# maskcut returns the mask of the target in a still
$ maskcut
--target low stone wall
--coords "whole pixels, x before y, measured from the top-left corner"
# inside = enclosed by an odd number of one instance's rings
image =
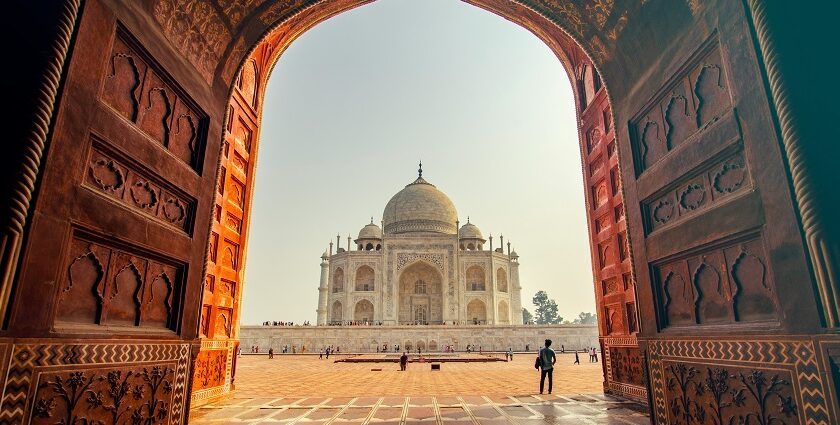
[[[299,354],[304,346],[307,352],[316,352],[321,348],[328,346],[340,347],[341,352],[376,352],[377,347],[386,344],[392,352],[395,344],[400,344],[402,349],[416,351],[418,345],[425,351],[442,351],[447,344],[459,351],[465,350],[468,344],[486,351],[503,351],[510,348],[516,351],[535,350],[542,346],[545,339],[552,339],[554,349],[559,351],[563,345],[567,350],[598,346],[598,325],[512,325],[508,326],[476,325],[465,326],[443,325],[429,326],[263,326],[242,326],[240,330],[240,342],[243,352],[247,352],[256,345],[263,354],[273,347],[278,354],[285,345]]]

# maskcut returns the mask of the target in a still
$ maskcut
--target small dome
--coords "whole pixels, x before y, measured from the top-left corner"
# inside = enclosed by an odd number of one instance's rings
[[[484,239],[478,227],[468,221],[468,222],[461,227],[459,231],[459,239],[479,239],[484,240]]]
[[[422,177],[418,178],[393,196],[387,204],[383,213],[385,232],[389,234],[394,234],[414,232],[424,232],[450,234],[456,234],[457,212],[454,205],[448,196],[426,181]]]
[[[510,257],[513,258],[517,258],[519,257],[515,250],[513,250],[512,252],[511,250]]]
[[[371,223],[365,226],[360,230],[358,235],[358,239],[382,239],[382,231],[379,226],[371,222]]]
[[[326,251],[322,254],[321,259],[324,259],[325,260],[329,258],[329,255],[327,251],[325,250]]]

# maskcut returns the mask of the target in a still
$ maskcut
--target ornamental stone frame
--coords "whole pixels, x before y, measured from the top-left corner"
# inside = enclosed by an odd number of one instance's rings
[[[188,378],[173,380],[170,423],[183,423],[188,406],[227,396],[235,377],[236,326],[217,326],[217,321],[238,324],[255,165],[265,84],[278,55],[298,36],[322,20],[362,4],[364,0],[260,2],[232,9],[215,0],[125,2],[114,0],[42,2],[8,22],[23,38],[10,56],[18,58],[9,98],[33,100],[9,112],[6,122],[14,143],[2,160],[8,179],[0,179],[4,225],[2,229],[0,307],[5,314],[0,343],[3,353],[25,353],[5,366],[6,386],[0,412],[3,422],[20,423],[32,416],[27,378],[50,369],[49,379],[112,362],[107,354],[124,347],[126,337],[142,340],[127,367],[185,365]],[[778,359],[784,368],[786,412],[795,404],[798,423],[828,424],[840,414],[832,371],[838,346],[837,260],[840,244],[833,221],[835,195],[818,196],[816,188],[832,183],[823,144],[801,137],[811,131],[803,122],[832,122],[790,107],[797,102],[791,81],[811,80],[814,67],[786,67],[779,58],[813,43],[780,44],[790,23],[774,20],[773,2],[619,0],[587,5],[565,1],[469,0],[530,30],[558,54],[575,89],[592,250],[616,261],[594,270],[603,347],[617,355],[604,379],[606,391],[651,400],[656,423],[669,421],[668,403],[680,396],[666,381],[675,370],[725,369],[731,376],[752,371],[771,376],[765,365]],[[113,333],[91,326],[82,333],[66,328],[55,332],[56,313],[64,303],[89,305],[86,299],[62,299],[61,291],[84,276],[92,286],[114,284],[103,260],[101,274],[80,241],[89,242],[97,258],[107,251],[124,260],[184,267],[173,299],[184,303],[167,320],[173,327],[165,335],[140,323],[131,331]],[[723,283],[752,290],[768,287],[774,309],[772,317],[719,302],[726,326],[697,323],[671,327],[663,271],[679,273],[696,288],[716,288],[712,266]],[[638,317],[638,330],[605,322],[606,313],[620,311]],[[90,352],[71,365],[47,354]],[[763,414],[752,404],[742,404],[727,415]],[[68,269],[76,258],[89,258],[94,267]],[[93,412],[87,420],[106,420],[106,412]],[[135,115],[136,104],[153,105]],[[451,265],[444,274],[453,284]]]

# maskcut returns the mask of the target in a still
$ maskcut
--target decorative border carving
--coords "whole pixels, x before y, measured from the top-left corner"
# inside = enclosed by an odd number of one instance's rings
[[[41,81],[34,97],[31,101],[35,106],[30,130],[20,148],[24,155],[18,163],[19,169],[15,174],[19,178],[12,184],[5,223],[0,238],[5,239],[0,256],[0,264],[6,265],[0,278],[0,317],[5,316],[21,249],[23,229],[26,223],[49,132],[65,62],[77,20],[81,0],[68,0],[61,3],[61,10],[54,29],[56,35],[50,46],[49,59],[45,65]]]
[[[605,337],[600,338],[604,345],[614,346],[633,347],[638,347],[638,341],[635,335],[631,336]]]
[[[154,218],[168,226],[173,226],[191,236],[196,204],[194,199],[178,190],[173,186],[153,173],[146,170],[140,165],[113,150],[106,141],[95,135],[91,135],[92,143],[85,169],[82,185],[96,192],[101,193],[135,210]],[[111,180],[105,179],[108,175],[102,175],[103,171],[110,173]]]
[[[419,253],[397,253],[396,271],[398,272],[403,268],[419,260],[428,262],[437,268],[441,273],[443,275],[445,267],[445,259],[443,254]]]
[[[647,388],[627,384],[614,381],[610,378],[607,385],[607,388],[615,393],[635,399],[647,403]]]
[[[739,151],[727,156],[711,165],[693,173],[684,176],[675,183],[668,185],[666,194],[654,199],[643,201],[643,213],[645,220],[645,230],[647,234],[651,234],[668,225],[684,221],[688,217],[693,216],[696,211],[705,210],[730,198],[733,194],[742,192],[752,187],[749,167],[744,157],[743,151]]]
[[[225,369],[225,376],[224,385],[195,391],[190,394],[190,402],[192,406],[200,405],[206,402],[217,398],[218,396],[230,393],[231,389],[232,379],[233,356],[235,355],[234,348],[238,342],[238,340],[229,339],[219,340],[201,339],[201,345],[200,352],[227,349]]]
[[[723,340],[708,341],[690,340],[648,340],[651,386],[654,396],[653,413],[656,417],[658,423],[667,423],[665,392],[665,371],[663,363],[664,359],[727,361],[742,364],[774,365],[788,368],[796,378],[797,402],[807,425],[829,425],[829,413],[824,385],[819,369],[813,342],[808,340],[775,340],[753,341]]]
[[[457,228],[454,223],[450,223],[436,220],[406,220],[387,224],[384,229],[385,233],[426,232],[434,232],[448,234],[453,234],[457,233]]]
[[[187,386],[186,382],[189,365],[189,345],[184,343],[162,344],[101,343],[79,344],[69,344],[64,341],[50,344],[13,344],[0,411],[0,424],[21,424],[30,413],[29,395],[34,394],[33,379],[37,377],[40,370],[49,367],[50,371],[75,369],[80,366],[99,365],[124,365],[128,363],[153,363],[176,362],[170,418],[172,424],[182,424]]]
[[[840,327],[840,270],[832,265],[840,264],[840,247],[837,240],[832,240],[830,232],[826,230],[825,218],[819,213],[817,194],[812,174],[808,172],[802,150],[802,142],[799,136],[799,126],[788,100],[788,89],[779,68],[780,59],[776,54],[775,43],[770,33],[766,9],[766,3],[760,0],[747,0],[750,10],[759,47],[758,53],[762,56],[773,101],[777,115],[781,139],[788,162],[790,175],[812,266],[826,323],[830,327]]]

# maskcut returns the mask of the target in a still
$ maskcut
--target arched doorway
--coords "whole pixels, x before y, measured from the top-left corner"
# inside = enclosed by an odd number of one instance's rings
[[[468,323],[477,324],[487,324],[487,311],[485,303],[481,300],[477,299],[473,299],[467,304],[466,311],[466,315]]]
[[[763,2],[609,2],[590,9],[570,2],[475,0],[476,4],[530,29],[556,52],[577,89],[582,162],[594,259],[605,259],[594,270],[608,391],[653,400],[654,420],[665,424],[671,415],[666,406],[686,395],[665,383],[671,370],[725,370],[728,374],[775,373],[793,385],[780,388],[781,397],[795,403],[804,420],[823,424],[836,403],[830,393],[838,311],[835,299],[834,240],[814,233],[822,227],[821,214],[798,206],[815,198],[802,179],[805,161],[782,92]],[[13,155],[7,202],[11,224],[3,228],[3,268],[4,350],[30,350],[7,358],[34,360],[10,363],[6,376],[25,375],[42,366],[63,374],[91,366],[116,363],[105,355],[66,364],[67,356],[37,356],[94,336],[102,352],[129,345],[131,354],[119,362],[124,374],[154,363],[171,372],[172,388],[189,389],[187,380],[220,369],[220,376],[192,383],[194,405],[229,390],[235,368],[236,330],[248,228],[247,214],[264,81],[275,59],[296,36],[321,21],[363,2],[326,2],[291,10],[286,3],[229,9],[204,1],[187,11],[166,0],[128,7],[119,2],[93,0],[57,5],[36,22],[49,22],[47,47],[30,50],[50,57],[43,80],[32,84],[38,118],[22,124],[31,135]],[[146,320],[149,290],[113,305],[104,294],[115,286],[115,275],[133,265],[143,286],[162,273],[172,277],[173,302],[153,311],[166,311],[166,320]],[[681,283],[696,297],[709,294],[700,314],[665,295]],[[6,400],[50,397],[51,388],[29,388],[25,382],[7,390]],[[106,330],[109,308],[140,313]],[[169,413],[184,416],[186,390],[178,390]],[[14,421],[21,421],[26,409],[4,403],[2,409]],[[766,367],[779,352],[792,353],[772,370]],[[13,338],[40,338],[30,347],[16,346]],[[79,306],[71,315],[65,305]],[[725,349],[739,344],[747,350]]]
[[[364,299],[357,302],[355,306],[354,312],[354,316],[353,320],[359,323],[371,323],[374,319],[374,305],[368,300]]]
[[[337,268],[333,276],[332,283],[332,293],[339,293],[344,292],[344,272],[342,268]]]
[[[508,291],[507,272],[502,268],[498,268],[496,274],[497,276],[496,281],[498,291],[503,293],[507,293]]]
[[[355,282],[355,291],[374,291],[375,272],[371,267],[366,265],[360,267],[356,269]]]
[[[421,260],[403,269],[399,278],[399,293],[398,310],[399,324],[418,324],[441,323],[442,319],[443,306],[442,277],[440,272],[433,266]]]
[[[483,291],[486,289],[485,282],[485,271],[481,266],[477,265],[473,265],[468,268],[465,273],[466,277],[467,291]]]
[[[331,310],[330,323],[337,324],[341,324],[343,320],[343,304],[339,301],[335,301],[332,305]]]
[[[501,300],[498,305],[497,320],[497,324],[510,324],[510,310],[508,302],[504,300]]]

